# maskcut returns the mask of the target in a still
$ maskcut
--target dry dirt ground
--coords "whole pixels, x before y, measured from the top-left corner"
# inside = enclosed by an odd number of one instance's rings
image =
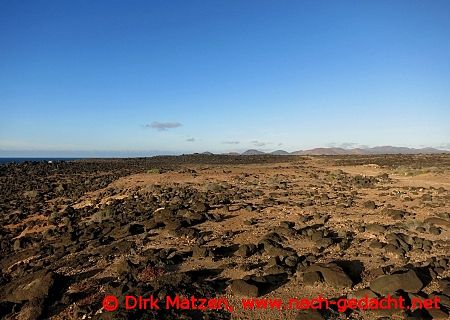
[[[20,196],[30,202],[21,202],[12,196],[4,196],[2,210],[1,246],[0,313],[3,319],[189,319],[447,319],[450,306],[450,155],[397,156],[289,157],[241,164],[225,163],[184,163],[167,166],[163,164],[119,175],[106,184],[78,192],[61,192],[48,196],[31,188],[25,188]],[[290,299],[323,297],[335,302],[342,298],[381,298],[388,295],[405,300],[407,308],[413,299],[439,301],[432,309],[338,310],[335,304],[325,310],[288,308]],[[233,310],[124,310],[126,295],[160,297],[163,307],[165,296],[226,297]],[[247,310],[242,306],[242,298],[282,299],[283,308]],[[119,310],[109,313],[101,304],[106,294],[119,297]],[[14,166],[16,174],[26,174],[26,170]],[[79,173],[64,174],[64,182]],[[10,175],[12,168],[3,171],[3,177]],[[99,172],[89,175],[89,179],[101,176]],[[22,207],[19,213],[14,205]]]

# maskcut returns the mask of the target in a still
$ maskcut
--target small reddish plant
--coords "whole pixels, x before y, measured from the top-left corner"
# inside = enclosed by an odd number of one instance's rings
[[[138,278],[140,281],[145,282],[149,282],[154,280],[165,273],[164,269],[158,267],[152,266],[148,266],[145,268],[139,273]]]

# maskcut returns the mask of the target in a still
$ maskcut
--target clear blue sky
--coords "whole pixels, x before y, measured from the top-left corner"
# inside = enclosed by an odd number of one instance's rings
[[[27,155],[123,155],[211,151],[215,152],[238,151],[253,148],[264,150],[284,149],[290,151],[322,146],[385,145],[450,147],[450,1],[355,1],[229,1],[141,1],[87,0],[24,1],[2,0],[0,7],[0,156]]]

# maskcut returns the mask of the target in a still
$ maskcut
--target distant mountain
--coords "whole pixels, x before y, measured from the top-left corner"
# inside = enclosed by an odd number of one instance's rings
[[[254,149],[250,149],[242,153],[242,155],[260,155],[265,154],[264,152]]]
[[[211,152],[208,151],[204,152],[201,154],[206,155],[215,155]]]
[[[284,150],[277,150],[269,153],[272,155],[289,155],[290,153]]]
[[[306,150],[302,150],[293,152],[290,154],[299,155],[369,155],[392,154],[423,154],[444,153],[448,153],[448,151],[440,150],[433,148],[423,148],[419,149],[403,147],[383,146],[377,146],[379,147],[367,148],[356,148],[352,149],[336,148],[317,148]]]
[[[240,155],[240,153],[236,152],[230,152],[226,153],[222,153],[222,155]]]
[[[385,146],[378,146],[371,148],[358,148],[348,149],[333,147],[316,148],[305,150],[301,150],[290,153],[284,150],[278,150],[268,153],[263,152],[255,149],[250,149],[242,153],[242,155],[261,155],[265,154],[272,155],[371,155],[394,154],[427,154],[446,153],[450,153],[450,151],[441,150],[433,148],[422,148],[420,149],[403,147]],[[229,155],[238,155],[238,153],[230,152]]]
[[[341,148],[315,148],[313,149],[296,151],[291,153],[291,154],[298,155],[340,155],[349,154],[349,150],[348,150]]]
[[[433,148],[423,148],[419,149],[403,147],[383,146],[378,146],[380,147],[369,148],[364,150],[373,154],[410,154],[431,153],[442,153],[447,151],[440,150]]]

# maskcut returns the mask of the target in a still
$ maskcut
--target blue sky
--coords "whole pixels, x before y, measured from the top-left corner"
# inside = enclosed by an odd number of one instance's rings
[[[450,148],[450,1],[229,1],[99,1],[91,0],[69,1],[5,1],[0,2],[0,156],[29,155],[142,155],[160,153],[240,151],[251,148],[266,150],[284,149],[290,151],[325,146],[390,145],[416,147],[429,146]]]

